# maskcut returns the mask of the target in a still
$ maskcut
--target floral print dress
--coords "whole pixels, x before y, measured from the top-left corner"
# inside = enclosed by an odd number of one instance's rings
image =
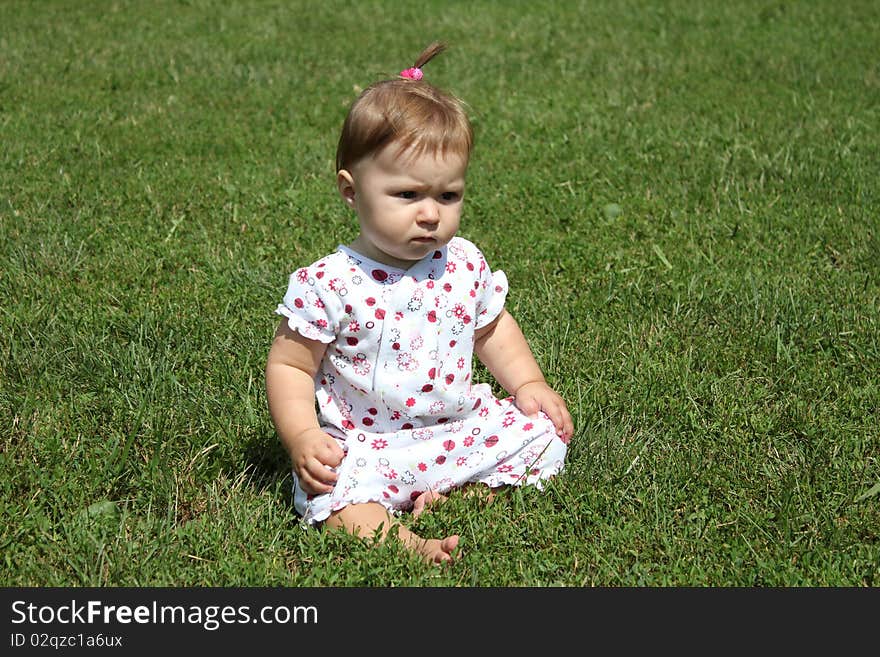
[[[315,384],[321,428],[336,439],[346,454],[337,470],[339,478],[331,494],[306,495],[294,474],[294,501],[297,512],[311,524],[352,503],[379,502],[392,513],[407,510],[423,491],[444,492],[470,482],[480,482],[492,487],[540,482],[562,470],[566,448],[546,414],[528,418],[514,405],[512,397],[497,399],[488,384],[471,381],[475,331],[491,323],[502,312],[509,285],[503,271],[491,271],[478,247],[459,236],[405,270],[375,262],[345,247],[291,274],[285,296],[275,312],[288,318],[288,326],[305,337],[328,345]]]

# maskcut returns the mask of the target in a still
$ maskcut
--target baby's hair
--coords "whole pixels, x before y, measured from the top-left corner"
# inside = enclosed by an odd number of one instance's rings
[[[416,60],[413,67],[420,69],[432,59],[444,51],[448,47],[444,42],[436,41],[427,46],[422,52]]]
[[[413,156],[428,152],[445,156],[448,152],[468,159],[473,145],[473,130],[462,101],[455,96],[421,79],[421,68],[447,48],[443,42],[433,42],[416,58],[413,68],[405,70],[397,78],[378,81],[366,88],[353,103],[344,122],[336,153],[336,170],[348,169],[365,157],[372,155],[392,143],[402,152],[409,151]],[[418,79],[411,74],[414,68],[419,71]]]

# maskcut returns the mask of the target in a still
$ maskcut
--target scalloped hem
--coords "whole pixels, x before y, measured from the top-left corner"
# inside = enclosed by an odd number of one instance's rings
[[[329,505],[316,511],[315,513],[311,513],[311,503],[307,503],[304,513],[300,513],[302,521],[311,526],[314,526],[324,522],[332,513],[354,504],[360,504],[377,503],[384,507],[392,517],[398,517],[405,511],[395,508],[387,501],[370,496],[364,496],[362,497],[347,499],[344,503],[335,510]]]
[[[540,491],[544,491],[546,482],[561,473],[564,469],[564,464],[527,477],[517,476],[511,481],[493,481],[491,477],[471,480],[441,493],[445,496],[456,489],[460,489],[467,484],[480,484],[492,489],[510,486],[515,487],[534,486]],[[408,510],[395,507],[385,500],[367,495],[349,499],[336,509],[327,506],[311,513],[312,503],[307,503],[304,513],[300,514],[302,521],[311,527],[321,524],[333,513],[353,504],[379,503],[393,517],[398,517]]]
[[[305,320],[294,312],[284,304],[278,304],[275,313],[286,317],[288,326],[291,330],[296,331],[306,339],[313,340],[326,344],[333,342],[336,338],[334,335],[322,333],[320,329]]]
[[[540,491],[544,491],[546,482],[564,472],[564,463],[545,469],[538,473],[526,476],[522,475],[509,475],[510,478],[499,482],[497,473],[486,477],[471,480],[466,483],[483,484],[491,488],[496,488],[508,486],[517,487],[534,486]]]

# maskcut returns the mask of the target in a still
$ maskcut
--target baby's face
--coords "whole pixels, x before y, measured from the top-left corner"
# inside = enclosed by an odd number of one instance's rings
[[[419,154],[401,153],[392,145],[360,161],[349,170],[340,171],[337,178],[340,193],[346,202],[357,213],[361,233],[351,246],[355,251],[384,264],[405,269],[451,240],[458,230],[464,194],[467,159],[459,155],[427,153]]]

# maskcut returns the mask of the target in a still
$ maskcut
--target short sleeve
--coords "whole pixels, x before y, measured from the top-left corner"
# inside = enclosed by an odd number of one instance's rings
[[[287,318],[289,327],[306,338],[327,344],[334,340],[338,332],[338,322],[334,311],[337,304],[335,299],[329,299],[322,288],[317,284],[314,273],[311,269],[304,267],[291,274],[287,290],[283,298],[283,302],[277,306],[276,313]]]
[[[499,316],[504,308],[509,288],[507,277],[502,270],[492,271],[480,253],[479,264],[479,277],[477,293],[476,314],[476,330],[489,324]]]

